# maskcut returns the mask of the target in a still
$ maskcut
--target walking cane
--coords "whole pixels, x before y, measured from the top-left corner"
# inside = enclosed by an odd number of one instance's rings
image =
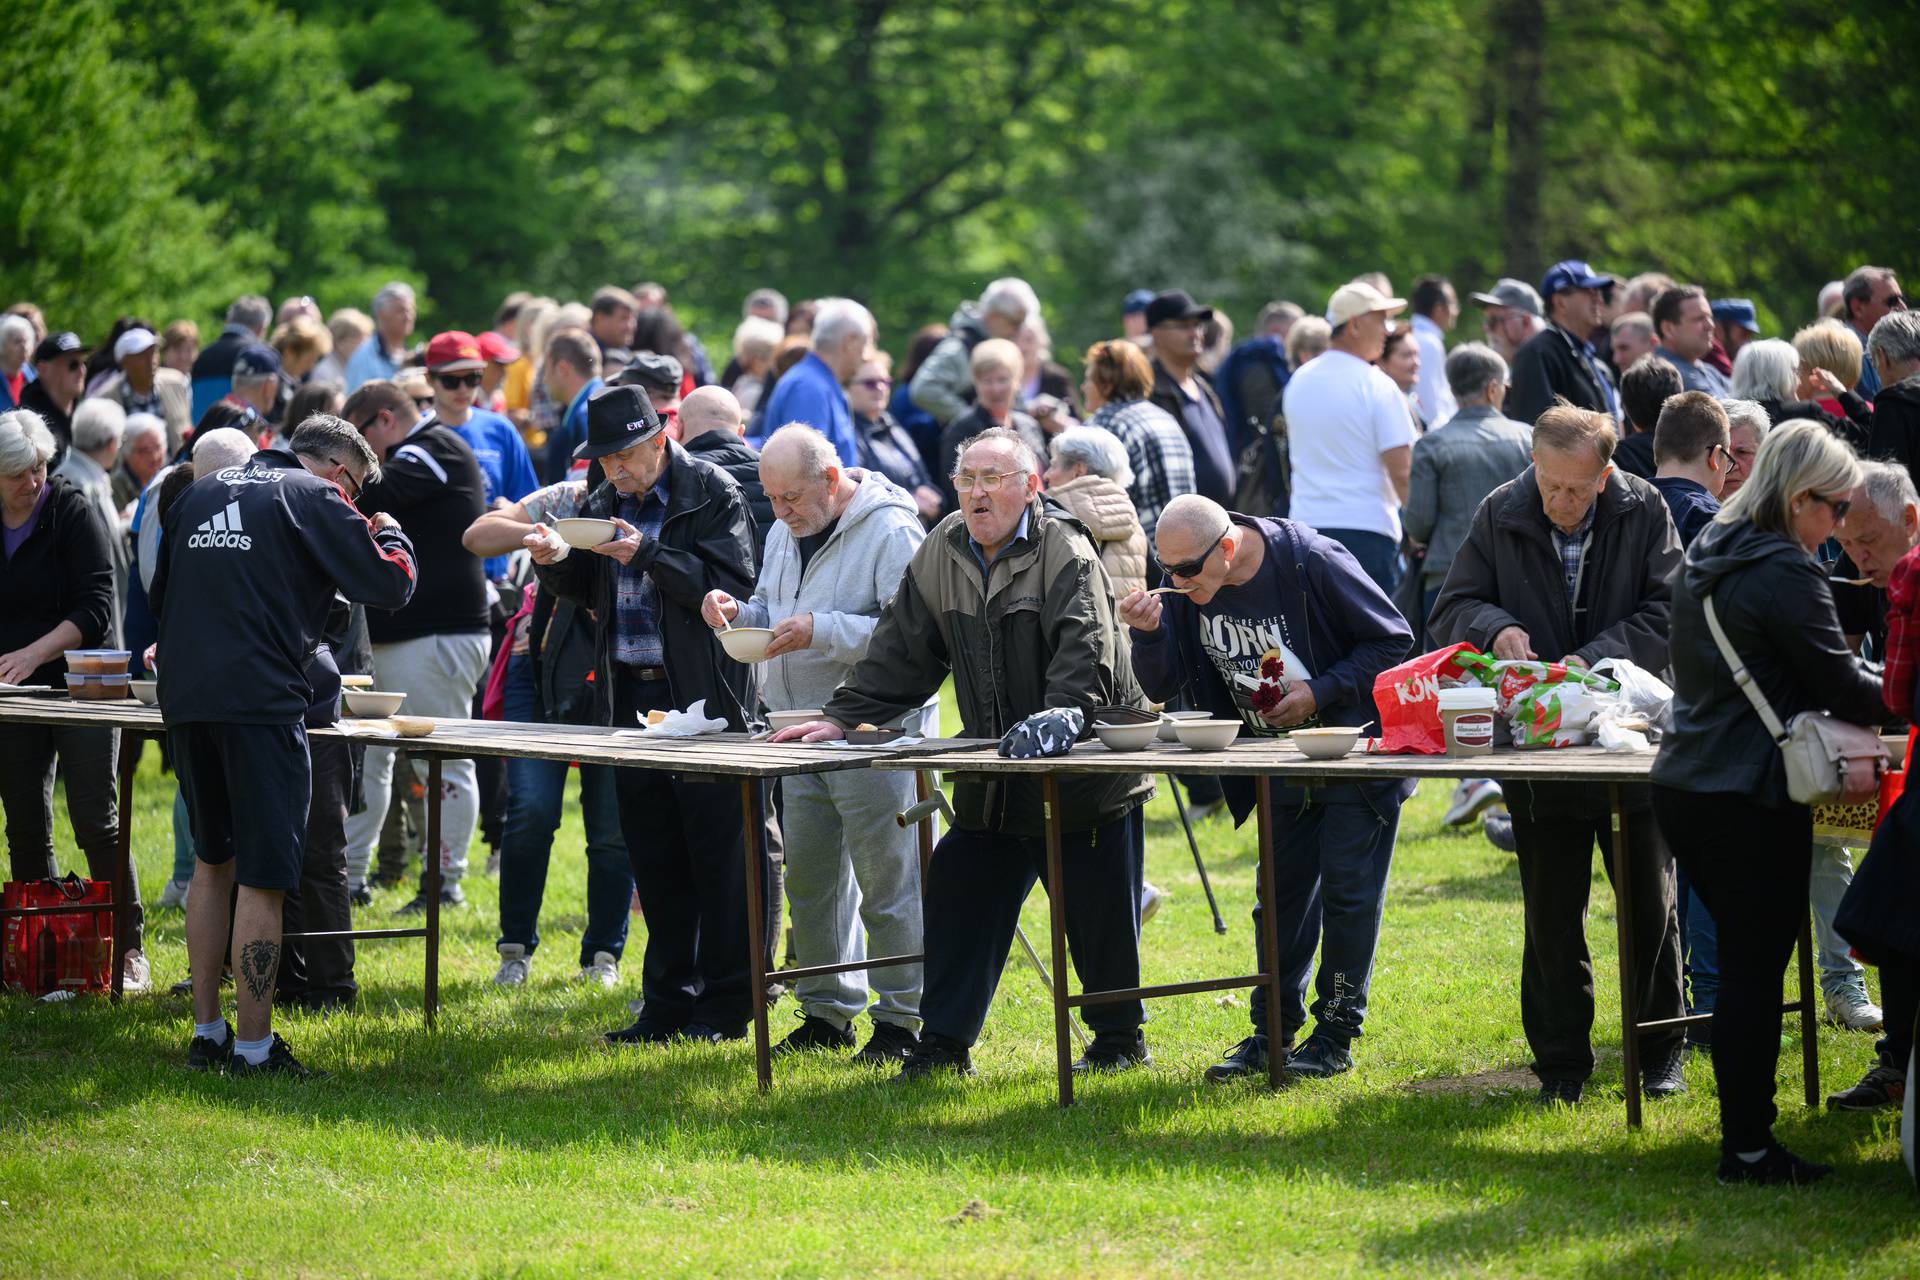
[[[1214,931],[1218,934],[1226,934],[1227,928],[1222,918],[1213,893],[1207,871],[1204,866],[1187,809],[1177,783],[1172,775],[1166,775],[1169,789],[1172,794],[1183,829],[1212,914]]]
[[[943,791],[935,787],[928,798],[895,816],[903,830],[927,819],[937,813],[952,824],[953,814]],[[1016,923],[1016,937],[1050,997],[1054,994],[1053,980],[1021,926]],[[1089,1039],[1078,1018],[1069,1015],[1069,1024],[1083,1052],[1089,1047]]]

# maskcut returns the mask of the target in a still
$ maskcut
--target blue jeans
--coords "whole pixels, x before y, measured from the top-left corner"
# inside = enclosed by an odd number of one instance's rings
[[[1276,786],[1273,809],[1276,907],[1283,1006],[1280,1019],[1283,1036],[1293,1039],[1311,1011],[1316,1032],[1345,1047],[1361,1034],[1401,805],[1397,793],[1376,785],[1365,793],[1352,784],[1317,789],[1304,805],[1296,799],[1298,792]],[[1266,987],[1255,986],[1250,1003],[1255,1035],[1266,1035]],[[1256,954],[1263,972],[1266,964],[1260,906],[1253,910]],[[1311,974],[1317,997],[1309,1011],[1304,1001]],[[1317,949],[1321,962],[1316,973],[1313,962]]]
[[[509,798],[501,849],[500,890],[500,943],[525,945],[530,956],[538,947],[537,919],[543,896],[554,837],[561,820],[568,768],[564,762],[512,758],[508,762]],[[587,874],[587,919],[579,953],[582,967],[599,951],[621,957],[628,929],[628,913],[633,881],[620,826],[612,766],[582,766],[580,791],[586,837]],[[526,657],[512,657],[504,690],[506,719],[531,722],[536,718],[532,660]]]
[[[1390,598],[1400,582],[1401,568],[1398,543],[1384,534],[1361,530],[1322,528],[1317,532],[1345,548],[1359,563],[1362,569]]]

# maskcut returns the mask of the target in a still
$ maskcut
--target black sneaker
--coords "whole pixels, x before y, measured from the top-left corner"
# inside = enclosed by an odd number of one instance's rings
[[[613,1044],[665,1044],[680,1034],[682,1025],[651,1017],[642,1012],[635,1022],[624,1028],[603,1033],[603,1040]]]
[[[1484,815],[1482,821],[1483,831],[1487,840],[1497,848],[1509,853],[1514,853],[1516,849],[1511,816],[1505,810],[1495,810]]]
[[[289,1046],[278,1033],[274,1033],[267,1058],[257,1065],[249,1063],[236,1053],[232,1058],[229,1073],[235,1077],[254,1076],[281,1076],[300,1081],[325,1079],[328,1073],[307,1068],[296,1060]]]
[[[1096,1034],[1082,1056],[1071,1065],[1075,1074],[1118,1072],[1152,1064],[1142,1031],[1136,1029],[1128,1032],[1100,1032]]]
[[[225,1040],[217,1043],[210,1038],[196,1035],[191,1039],[186,1062],[188,1069],[196,1071],[227,1070],[233,1061],[234,1033],[231,1024],[227,1022]]]
[[[1288,1054],[1285,1065],[1285,1073],[1289,1078],[1312,1079],[1325,1079],[1351,1070],[1353,1061],[1349,1050],[1329,1037],[1315,1033],[1300,1048]]]
[[[390,876],[377,873],[366,882],[368,888],[372,890],[386,890],[400,887],[404,882],[404,875],[396,875]]]
[[[1575,1106],[1582,1100],[1584,1081],[1564,1079],[1542,1079],[1535,1101],[1538,1106],[1546,1108],[1558,1105]]]
[[[858,1041],[851,1027],[839,1028],[826,1019],[801,1013],[802,1025],[771,1050],[772,1055],[777,1057],[799,1052],[818,1051],[842,1051],[852,1049]]]
[[[1907,1086],[1905,1072],[1880,1062],[1869,1070],[1859,1083],[1839,1093],[1828,1096],[1826,1105],[1829,1109],[1866,1112],[1902,1107]]]
[[[730,1041],[738,1041],[746,1038],[746,1031],[744,1027],[718,1028],[702,1023],[688,1023],[678,1034],[677,1038],[701,1043],[714,1044]]]
[[[854,1063],[866,1066],[883,1066],[905,1063],[919,1046],[919,1037],[905,1027],[875,1020],[872,1033],[867,1043],[853,1058]]]
[[[464,906],[467,900],[461,888],[458,884],[444,886],[439,895],[440,904],[443,909]],[[423,890],[393,914],[400,916],[424,913],[428,902],[428,896]]]
[[[348,895],[350,906],[370,906],[373,900],[373,894],[372,887],[368,884],[364,883],[360,886],[351,890]]]
[[[907,1057],[893,1083],[898,1084],[915,1082],[927,1079],[938,1073],[949,1072],[961,1077],[973,1077],[976,1073],[971,1061],[969,1048],[955,1040],[932,1032],[921,1036],[911,1055]]]
[[[1203,1078],[1207,1083],[1220,1084],[1264,1074],[1268,1071],[1267,1041],[1264,1036],[1254,1035],[1246,1038],[1228,1050],[1221,1061],[1206,1069]],[[1283,1059],[1290,1056],[1292,1048],[1291,1040],[1281,1045]]]
[[[1683,1068],[1686,1050],[1683,1043],[1647,1062],[1642,1069],[1643,1092],[1647,1098],[1654,1100],[1667,1098],[1687,1091]]]
[[[1758,1161],[1746,1162],[1733,1152],[1723,1152],[1717,1175],[1718,1181],[1726,1185],[1746,1184],[1807,1186],[1835,1172],[1832,1166],[1806,1161],[1775,1142],[1769,1144],[1766,1154]]]

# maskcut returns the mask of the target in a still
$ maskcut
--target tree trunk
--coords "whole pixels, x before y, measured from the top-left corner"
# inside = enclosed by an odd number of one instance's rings
[[[1495,29],[1501,33],[1500,81],[1507,91],[1505,122],[1507,160],[1504,173],[1502,212],[1504,258],[1507,272],[1529,281],[1537,280],[1544,266],[1541,236],[1541,189],[1544,179],[1542,145],[1544,107],[1541,84],[1545,27],[1544,0],[1495,0]]]

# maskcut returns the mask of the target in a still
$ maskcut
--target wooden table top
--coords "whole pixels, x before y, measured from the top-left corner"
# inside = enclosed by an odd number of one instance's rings
[[[374,745],[395,746],[420,755],[514,757],[673,770],[682,773],[751,778],[764,778],[865,768],[879,760],[907,754],[929,759],[982,746],[977,740],[933,739],[902,747],[753,742],[745,734],[725,733],[690,739],[650,738],[619,734],[614,728],[436,718],[433,734],[422,738],[396,738],[344,735],[336,728],[309,730],[317,736],[351,736]],[[0,696],[0,724],[86,725],[159,733],[166,727],[159,709],[132,701],[77,701],[62,697]]]
[[[947,773],[1149,773],[1260,776],[1329,782],[1413,777],[1461,778],[1476,777],[1541,781],[1646,782],[1657,752],[1610,753],[1593,746],[1552,749],[1498,749],[1491,755],[1453,757],[1354,753],[1335,760],[1310,760],[1285,738],[1239,740],[1225,751],[1199,752],[1171,743],[1156,743],[1142,752],[1113,752],[1097,741],[1080,742],[1065,757],[1025,760],[1001,759],[990,746],[929,756],[911,752],[876,761],[874,767],[888,770],[937,769]]]

